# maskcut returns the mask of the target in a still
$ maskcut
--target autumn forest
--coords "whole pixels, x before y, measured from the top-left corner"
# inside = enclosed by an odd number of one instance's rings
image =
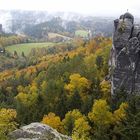
[[[109,31],[103,29],[102,24],[99,29],[101,31],[91,29],[91,32],[96,34],[91,36],[90,33],[87,29],[92,26],[89,21],[80,23],[76,22],[71,22],[67,23],[68,28],[66,30],[60,26],[61,19],[56,18],[48,22],[30,27],[28,24],[25,35],[14,33],[0,33],[0,140],[9,140],[8,137],[9,133],[21,127],[29,124],[33,122],[39,122],[50,126],[59,132],[72,138],[72,140],[140,140],[140,95],[135,93],[129,94],[122,88],[115,94],[111,94],[111,85],[108,79],[110,75],[110,69],[108,64],[112,45],[112,38]],[[15,31],[17,26],[13,26]],[[29,52],[29,47],[31,47]]]

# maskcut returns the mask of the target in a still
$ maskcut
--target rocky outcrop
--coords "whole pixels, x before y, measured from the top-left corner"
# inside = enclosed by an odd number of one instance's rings
[[[20,129],[16,130],[9,134],[9,139],[12,140],[71,140],[71,138],[67,136],[63,135],[59,133],[54,129],[47,125],[40,123],[32,123],[26,126],[21,127]]]
[[[120,16],[120,18],[115,20],[114,23],[113,43],[112,49],[111,51],[109,64],[110,68],[110,77],[112,88],[112,92],[113,94],[119,90],[123,88],[125,90],[129,93],[135,92],[139,92],[140,90],[140,25],[134,24],[134,16],[127,12],[123,15]]]

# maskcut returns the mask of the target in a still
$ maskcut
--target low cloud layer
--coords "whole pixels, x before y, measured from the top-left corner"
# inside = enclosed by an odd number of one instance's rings
[[[71,12],[75,12],[88,15],[105,16],[117,16],[127,11],[127,9],[135,16],[139,16],[140,18],[140,1],[138,0],[115,0],[117,1],[109,0],[0,0],[0,9],[13,9],[32,10],[44,10],[52,12],[60,11]]]

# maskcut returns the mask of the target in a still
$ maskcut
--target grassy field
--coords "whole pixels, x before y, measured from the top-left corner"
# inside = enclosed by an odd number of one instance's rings
[[[65,36],[55,33],[48,33],[49,38],[54,38],[59,37],[66,38],[70,38],[66,36]]]
[[[75,32],[75,36],[86,37],[88,36],[88,31],[84,30],[78,30]]]
[[[57,43],[46,42],[44,43],[32,43],[18,44],[6,47],[6,50],[12,53],[15,51],[18,51],[16,52],[20,55],[23,51],[25,55],[28,55],[30,52],[32,48],[41,48],[46,47],[53,46]]]

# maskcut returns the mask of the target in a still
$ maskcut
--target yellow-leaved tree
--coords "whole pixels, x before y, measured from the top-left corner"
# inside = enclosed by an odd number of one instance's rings
[[[91,127],[89,125],[86,117],[84,116],[81,117],[76,120],[75,119],[74,127],[72,135],[72,139],[75,140],[89,140],[90,138],[90,131]]]
[[[3,138],[4,140],[4,136],[8,135],[7,134],[15,129],[16,129],[17,125],[18,125],[16,121],[16,117],[17,115],[16,110],[12,109],[7,109],[3,108],[1,109],[0,110],[0,138],[2,139]]]
[[[44,115],[43,120],[42,118],[42,123],[46,124],[57,130],[59,132],[63,133],[64,131],[62,123],[59,116],[57,116],[53,113],[51,111],[48,115]]]
[[[114,121],[115,123],[119,123],[126,118],[126,109],[128,108],[128,104],[126,103],[120,103],[122,104],[118,107],[120,108],[115,111],[114,112],[113,117],[114,115]]]
[[[103,99],[105,99],[109,101],[111,97],[111,93],[110,90],[111,92],[111,87],[110,82],[103,80],[105,81],[102,81],[100,85]]]
[[[18,95],[15,97],[16,101],[22,102],[21,103],[26,106],[30,106],[34,104],[36,102],[38,95],[38,91],[37,84],[33,82],[32,84],[24,88],[25,87],[19,86],[18,89],[19,92]]]
[[[93,121],[95,125],[99,125],[104,126],[104,127],[109,125],[112,124],[121,122],[124,118],[125,120],[126,114],[126,110],[128,106],[128,104],[126,103],[122,103],[119,107],[118,109],[113,112],[112,113],[109,105],[108,105],[106,100],[102,99],[98,99],[100,100],[96,100],[93,106],[92,110],[88,115],[89,118],[92,123]]]
[[[92,111],[88,114],[88,116],[92,124],[94,124],[91,132],[92,132],[95,138],[95,139],[99,139],[104,140],[102,139],[107,139],[108,136],[105,134],[110,133],[113,133],[108,131],[110,131],[110,129],[109,129],[112,125],[112,129],[115,129],[115,126],[123,121],[126,117],[126,110],[128,106],[127,103],[122,103],[119,108],[120,109],[118,109],[113,112],[112,112],[110,107],[107,103],[107,101],[103,99],[98,99],[100,100],[96,100],[93,105]],[[110,134],[112,135],[114,134]]]
[[[106,101],[107,100],[100,99],[98,100],[96,100],[93,106],[92,110],[88,115],[89,118],[91,122],[94,122],[94,124],[100,126],[105,126],[103,127],[107,126],[113,122],[113,115],[111,111],[110,113],[110,108]]]
[[[72,91],[76,90],[80,93],[82,93],[85,88],[86,90],[89,86],[89,82],[86,78],[81,76],[80,74],[76,73],[71,75],[70,76],[70,83],[65,85],[65,89],[71,92],[74,92]]]
[[[68,135],[72,135],[72,132],[74,128],[75,121],[82,117],[82,113],[77,109],[72,110],[74,111],[69,111],[65,116],[65,117],[62,122],[63,122],[65,133]]]

